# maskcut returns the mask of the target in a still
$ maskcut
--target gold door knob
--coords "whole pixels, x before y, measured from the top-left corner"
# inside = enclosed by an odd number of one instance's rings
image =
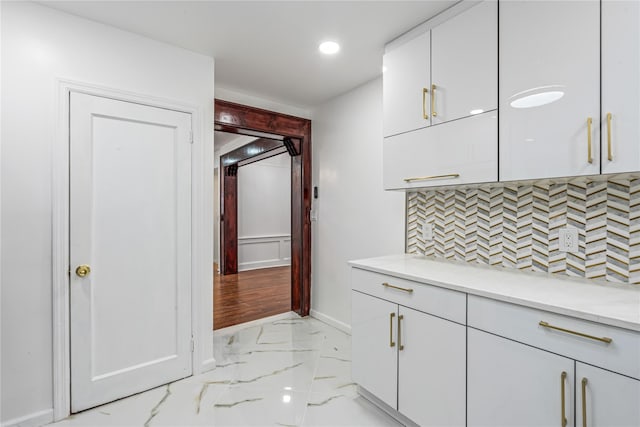
[[[82,277],[80,278],[85,277],[90,274],[91,270],[90,266],[88,265],[81,265],[77,267],[75,271],[77,276]]]

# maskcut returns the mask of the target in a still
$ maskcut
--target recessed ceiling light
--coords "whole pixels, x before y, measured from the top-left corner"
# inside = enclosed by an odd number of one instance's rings
[[[322,42],[319,46],[319,50],[324,54],[333,54],[337,53],[340,49],[340,48],[339,44],[333,41],[324,41],[326,42]]]

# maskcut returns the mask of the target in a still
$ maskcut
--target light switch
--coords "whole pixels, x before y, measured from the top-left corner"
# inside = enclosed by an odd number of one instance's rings
[[[424,241],[432,241],[433,239],[433,227],[431,223],[427,222],[426,221],[423,225],[422,230],[422,236]]]

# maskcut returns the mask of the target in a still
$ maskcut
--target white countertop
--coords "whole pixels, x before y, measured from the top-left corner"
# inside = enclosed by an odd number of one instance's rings
[[[421,255],[409,254],[403,254],[350,261],[351,266],[467,293],[539,309],[636,331],[640,331],[640,286],[630,285],[600,284],[583,280],[479,266],[474,266],[450,261],[429,259]]]

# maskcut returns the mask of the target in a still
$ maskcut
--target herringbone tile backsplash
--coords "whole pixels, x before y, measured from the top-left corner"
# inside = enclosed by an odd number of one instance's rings
[[[606,181],[577,180],[566,183],[500,184],[490,187],[418,191],[407,193],[407,252],[423,254],[434,257],[525,270],[554,273],[618,283],[640,284],[640,179],[612,178]],[[579,253],[559,252],[558,230],[567,226],[577,227],[579,231]],[[426,221],[433,224],[433,241],[425,241],[422,236],[422,226]]]

